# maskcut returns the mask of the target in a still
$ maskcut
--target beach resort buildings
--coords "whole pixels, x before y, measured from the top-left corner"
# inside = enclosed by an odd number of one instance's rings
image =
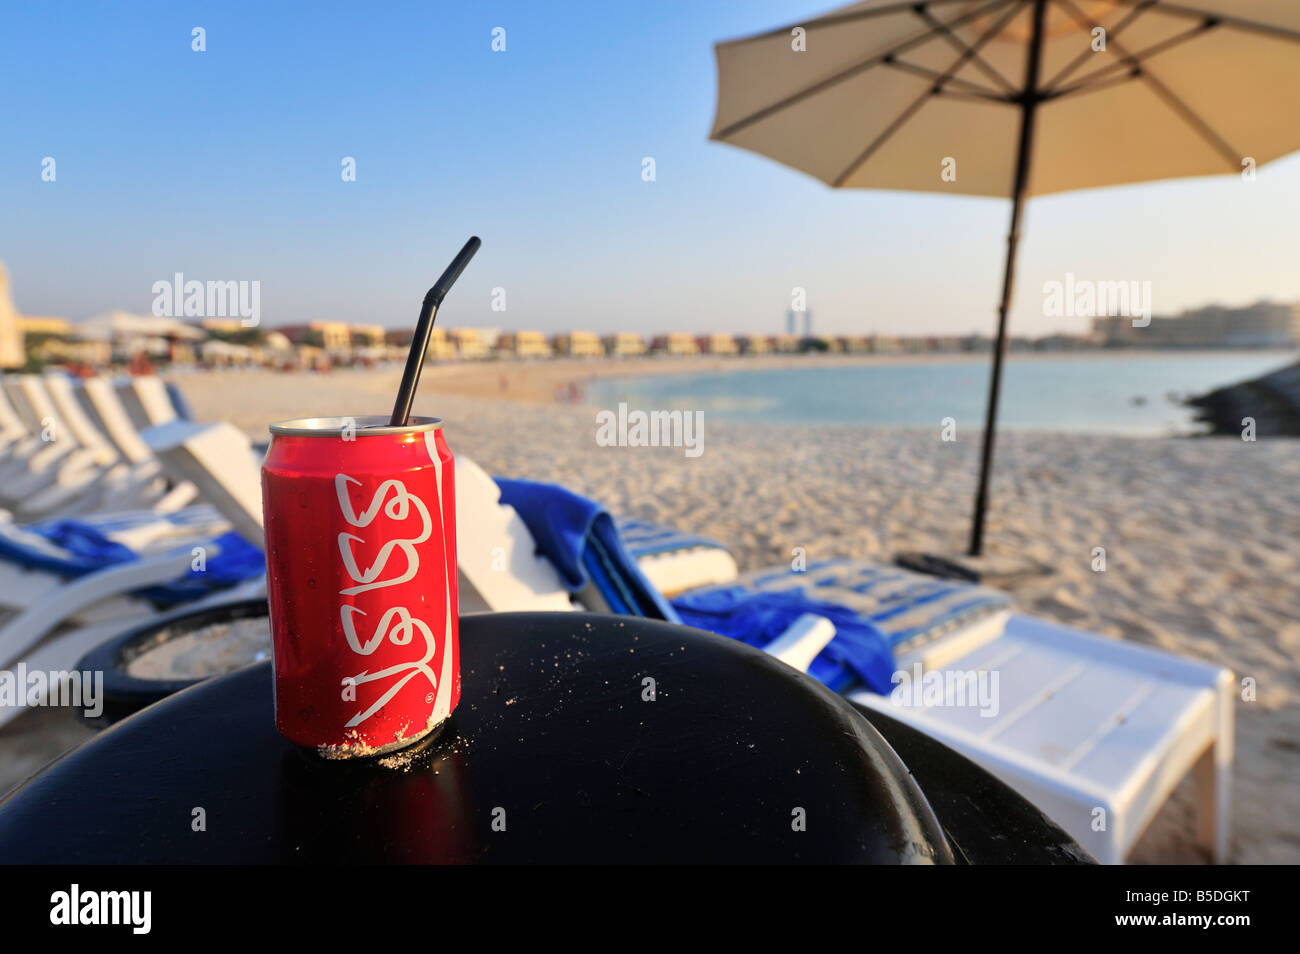
[[[65,319],[56,317],[18,316],[14,325],[18,333],[17,362],[6,366],[12,369],[24,367],[26,354],[44,363],[69,363],[102,366],[108,364],[112,358],[111,344],[106,340],[80,338],[75,325]]]
[[[307,323],[282,326],[276,329],[295,345],[306,345],[321,348],[327,353],[340,355],[351,354],[351,332],[347,323],[331,321],[313,321]]]
[[[699,351],[704,354],[715,355],[735,355],[740,352],[734,335],[723,333],[716,333],[697,337],[696,341]]]
[[[602,342],[608,356],[621,358],[641,356],[646,353],[645,339],[641,334],[632,332],[619,332],[604,337]]]
[[[519,331],[506,331],[499,334],[495,344],[496,353],[502,357],[525,358],[547,358],[552,356],[552,350],[543,332],[534,330],[523,330]]]
[[[1123,316],[1094,318],[1092,323],[1093,337],[1102,347],[1171,347],[1204,348],[1237,347],[1283,348],[1300,345],[1300,304],[1259,303],[1241,308],[1209,306],[1171,317],[1153,316],[1147,325],[1135,325],[1133,318]]]
[[[451,328],[447,334],[455,348],[457,355],[463,359],[481,359],[489,356],[492,349],[483,329],[468,327]],[[493,342],[495,341],[495,336],[492,336]]]
[[[243,342],[236,333],[234,343],[269,348],[268,361],[277,366],[287,366],[293,363],[281,354],[272,335],[279,335],[288,340],[300,366],[311,368],[321,367],[335,363],[348,363],[356,361],[382,361],[388,359],[396,346],[388,330],[378,325],[358,324],[324,320],[278,327],[255,341]],[[239,323],[223,319],[213,319],[203,324],[216,332],[233,332]],[[435,348],[431,346],[429,355],[435,354]],[[216,327],[219,321],[224,327]],[[231,352],[232,359],[238,356]]]
[[[674,357],[693,356],[699,354],[699,347],[694,336],[686,332],[675,332],[654,337],[651,346],[651,352]]]
[[[559,355],[573,357],[603,357],[605,353],[605,348],[599,337],[595,333],[587,331],[571,331],[553,336],[551,343],[555,353]]]
[[[446,329],[440,327],[435,324],[431,330],[430,339],[425,359],[438,360],[453,360],[459,356],[454,344],[449,340]],[[397,329],[388,329],[385,333],[385,343],[390,350],[395,350],[400,354],[405,353],[409,348],[414,336],[414,327],[404,327]]]
[[[385,343],[385,330],[382,326],[374,325],[349,325],[349,329],[351,333],[352,345],[354,349],[360,347],[382,347]]]
[[[99,368],[157,364],[325,369],[338,364],[402,362],[413,338],[413,328],[319,320],[270,328],[247,325],[237,317],[215,317],[192,321],[115,310],[82,321],[19,314],[10,295],[7,273],[0,262],[0,369],[33,369],[61,365]],[[637,332],[622,331],[601,336],[588,330],[571,330],[551,335],[536,329],[503,330],[483,327],[432,328],[427,356],[430,361],[503,359],[600,358],[727,356],[820,352],[887,355],[985,353],[993,348],[993,339],[982,334],[910,336],[871,334],[812,336],[808,314],[791,315],[784,335],[672,332],[648,338]],[[1135,326],[1133,317],[1097,317],[1085,334],[1059,332],[1035,338],[1012,336],[1008,350],[1060,352],[1100,348],[1300,348],[1300,305],[1262,301],[1246,307],[1207,306],[1175,316],[1156,316]]]

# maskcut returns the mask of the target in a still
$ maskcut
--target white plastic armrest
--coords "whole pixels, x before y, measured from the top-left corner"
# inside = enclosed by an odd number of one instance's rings
[[[803,614],[779,637],[764,647],[764,651],[795,669],[804,672],[816,657],[833,639],[836,633],[834,625],[829,619],[815,614]]]
[[[98,601],[148,586],[166,583],[177,579],[189,569],[192,554],[186,552],[150,557],[111,566],[67,583],[33,604],[0,628],[0,667],[15,660],[66,619]]]

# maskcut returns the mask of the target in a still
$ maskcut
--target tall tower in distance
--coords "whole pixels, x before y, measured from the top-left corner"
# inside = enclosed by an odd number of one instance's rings
[[[813,314],[811,310],[808,310],[804,312],[805,318],[805,328],[804,337],[808,338],[812,338],[813,334]]]
[[[786,319],[786,333],[789,335],[796,335],[797,313],[792,309],[787,312]]]

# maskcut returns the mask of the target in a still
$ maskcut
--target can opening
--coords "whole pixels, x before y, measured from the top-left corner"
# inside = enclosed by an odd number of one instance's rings
[[[443,425],[442,419],[433,417],[412,417],[404,426],[392,426],[387,415],[371,415],[305,418],[271,423],[270,430],[273,435],[316,437],[338,437],[348,433],[363,436],[384,436],[425,432],[440,429]]]

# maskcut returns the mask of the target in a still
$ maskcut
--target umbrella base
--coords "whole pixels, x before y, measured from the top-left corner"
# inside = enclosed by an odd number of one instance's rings
[[[997,554],[984,554],[978,557],[966,555],[945,555],[906,550],[895,555],[894,562],[901,567],[918,572],[943,578],[1004,588],[1052,575],[1055,570],[1046,564],[1017,555]]]

